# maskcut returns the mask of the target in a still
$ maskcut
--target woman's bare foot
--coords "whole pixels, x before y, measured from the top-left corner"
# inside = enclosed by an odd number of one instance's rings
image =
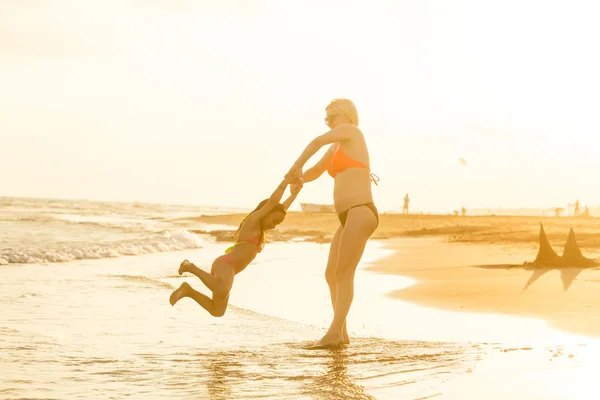
[[[322,348],[327,348],[336,347],[340,346],[344,344],[344,340],[343,335],[339,334],[332,334],[328,332],[323,338],[319,341],[318,346]]]
[[[181,275],[185,272],[189,272],[189,271],[188,267],[192,265],[186,258],[180,265],[178,272],[180,276]]]
[[[343,332],[342,333],[343,343],[345,344],[349,344],[350,342],[348,333],[346,328],[344,324]]]
[[[178,289],[176,289],[170,296],[170,300],[169,298],[170,303],[172,306],[176,304],[179,300],[185,297],[188,297],[190,292],[192,289],[190,285],[186,282],[183,282]]]

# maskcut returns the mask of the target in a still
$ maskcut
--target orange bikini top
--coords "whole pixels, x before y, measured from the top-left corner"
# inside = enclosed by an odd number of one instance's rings
[[[351,158],[344,152],[338,146],[338,148],[332,157],[328,165],[327,170],[330,176],[335,178],[337,174],[349,168],[364,168],[368,170],[370,169],[364,164]],[[377,175],[370,173],[371,181],[377,185],[380,178]]]

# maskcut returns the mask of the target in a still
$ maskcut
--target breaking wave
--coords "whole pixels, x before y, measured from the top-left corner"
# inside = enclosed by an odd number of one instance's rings
[[[110,258],[125,256],[174,251],[188,249],[201,248],[206,242],[201,237],[186,230],[165,231],[142,238],[125,240],[121,241],[93,245],[89,243],[71,244],[65,247],[55,248],[46,248],[42,247],[26,249],[0,249],[0,265],[4,265],[16,263],[43,263],[66,262],[74,260]]]

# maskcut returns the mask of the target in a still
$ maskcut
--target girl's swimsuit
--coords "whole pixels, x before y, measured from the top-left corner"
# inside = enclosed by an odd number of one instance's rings
[[[260,253],[261,249],[259,247],[259,236],[257,235],[248,239],[244,239],[237,241],[225,251],[225,253],[214,260],[213,265],[213,269],[216,262],[222,261],[229,263],[233,267],[236,274],[242,271],[246,267],[240,267],[236,259],[229,253],[238,245],[245,242],[257,245],[257,253]],[[211,271],[212,274],[212,268]]]

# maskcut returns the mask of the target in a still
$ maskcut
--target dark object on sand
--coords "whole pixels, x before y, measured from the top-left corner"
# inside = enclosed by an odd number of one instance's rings
[[[536,258],[532,264],[537,265],[550,265],[558,261],[559,257],[553,249],[550,244],[542,224],[540,222],[539,243],[539,250]]]
[[[584,257],[576,241],[575,234],[572,228],[570,230],[564,248],[563,255],[559,257],[550,244],[546,235],[542,224],[540,224],[539,245],[539,250],[535,261],[529,263],[525,263],[525,265],[533,265],[543,267],[591,267],[599,265],[597,261]]]

